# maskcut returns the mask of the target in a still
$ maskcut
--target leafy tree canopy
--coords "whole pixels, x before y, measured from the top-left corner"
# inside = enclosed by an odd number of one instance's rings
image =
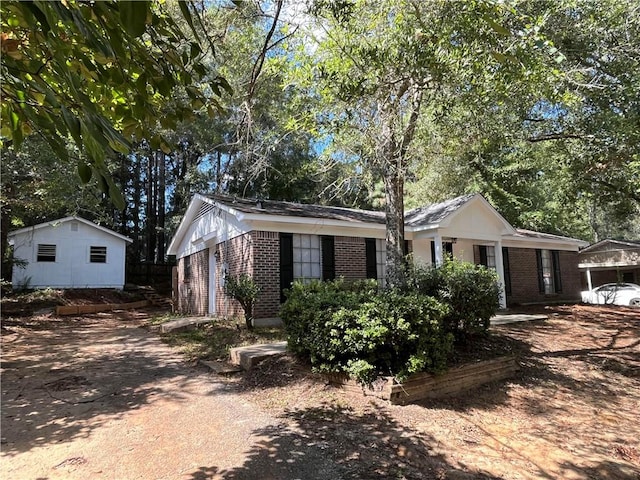
[[[61,2],[37,1],[33,2],[3,1],[0,6],[2,34],[2,128],[3,146],[19,147],[26,135],[36,132],[44,137],[58,157],[65,160],[69,155],[66,145],[70,137],[81,148],[87,160],[78,160],[78,174],[87,183],[95,173],[101,186],[119,208],[124,207],[124,199],[109,174],[105,159],[117,153],[129,153],[132,138],[145,138],[168,153],[170,145],[152,129],[158,121],[165,127],[174,127],[179,120],[189,117],[195,109],[208,108],[213,115],[222,91],[229,85],[202,61],[214,53],[211,40],[203,47],[199,41],[189,39],[160,1],[112,1],[86,2],[70,0]],[[169,114],[159,115],[159,108],[178,86],[183,87],[190,101],[176,108]],[[186,22],[193,30],[200,13],[190,2],[179,2],[179,7]]]

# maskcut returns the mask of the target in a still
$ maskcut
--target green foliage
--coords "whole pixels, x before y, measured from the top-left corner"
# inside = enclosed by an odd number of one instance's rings
[[[239,302],[244,312],[246,325],[249,330],[253,328],[252,319],[253,321],[253,305],[260,292],[260,288],[251,276],[246,274],[242,274],[238,276],[229,275],[225,280],[225,290],[227,294]]]
[[[364,301],[377,293],[378,285],[375,281],[346,282],[341,279],[328,282],[313,281],[307,284],[295,281],[287,292],[287,301],[282,305],[280,314],[287,332],[289,348],[294,353],[315,358],[315,351],[321,351],[327,344],[328,340],[325,336],[324,324],[329,320],[333,313],[343,308],[348,309],[356,309]]]
[[[71,0],[67,2],[33,2],[3,1],[1,5],[2,47],[2,135],[14,148],[19,148],[25,136],[36,131],[45,138],[60,159],[68,159],[66,144],[71,137],[89,159],[78,164],[78,172],[83,182],[97,176],[101,188],[119,208],[124,208],[124,199],[109,174],[105,160],[118,152],[128,154],[132,138],[146,138],[167,153],[171,149],[162,138],[151,131],[160,117],[164,126],[175,126],[178,120],[189,117],[194,110],[206,104],[213,109],[219,105],[214,93],[229,87],[223,79],[211,74],[202,62],[202,50],[194,40],[190,42],[160,1],[119,2],[115,1],[83,2]],[[168,114],[159,116],[159,107],[170,98],[175,87],[184,87],[190,101]],[[213,79],[210,83],[214,95],[208,95],[199,83],[206,76]],[[189,7],[185,5],[181,10],[186,19],[190,19]]]
[[[409,289],[414,289],[422,294],[434,297],[449,307],[447,313],[443,319],[444,328],[448,332],[452,333],[459,339],[463,339],[473,334],[484,333],[489,329],[490,319],[496,312],[499,306],[499,297],[500,291],[497,273],[493,270],[483,266],[448,258],[446,258],[442,266],[438,267],[413,266],[407,276]]]
[[[334,282],[314,282],[307,285],[299,283],[294,284],[281,311],[291,350],[295,353],[308,356],[317,371],[348,373],[362,383],[370,383],[379,375],[395,375],[399,380],[419,371],[439,372],[445,368],[447,358],[452,346],[453,337],[443,329],[441,321],[447,312],[447,307],[435,299],[418,293],[405,293],[397,291],[376,292],[376,285],[373,281],[351,284],[338,280]]]

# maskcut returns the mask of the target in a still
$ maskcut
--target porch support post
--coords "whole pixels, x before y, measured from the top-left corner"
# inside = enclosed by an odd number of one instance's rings
[[[209,263],[208,288],[208,314],[212,316],[216,314],[216,283],[217,279],[216,272],[216,263],[215,252],[216,246],[214,244],[209,246]]]
[[[591,272],[589,268],[586,269],[586,270],[588,289],[589,291],[592,290],[593,286],[592,285]]]
[[[495,242],[494,241],[495,256],[496,270],[498,275],[500,292],[499,299],[499,305],[502,309],[506,308],[506,298],[505,283],[504,268],[502,250],[502,245],[500,240]]]
[[[434,238],[435,258],[436,266],[441,266],[443,263],[442,236],[438,234],[436,234]]]

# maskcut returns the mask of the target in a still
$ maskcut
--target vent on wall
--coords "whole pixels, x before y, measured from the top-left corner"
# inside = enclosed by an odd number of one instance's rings
[[[71,222],[70,225],[70,230],[75,232],[78,231],[78,222]]]
[[[200,207],[200,209],[198,213],[194,219],[194,222],[215,210],[215,206],[209,203],[203,203]]]

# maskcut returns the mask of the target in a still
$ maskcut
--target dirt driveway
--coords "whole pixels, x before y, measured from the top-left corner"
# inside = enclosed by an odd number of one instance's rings
[[[156,336],[141,328],[135,318],[119,320],[110,315],[96,315],[89,319],[35,323],[27,328],[7,325],[2,337],[2,455],[0,479],[122,479],[289,478],[341,478],[335,467],[319,450],[306,452],[309,465],[268,462],[269,456],[252,462],[253,472],[243,467],[253,449],[283,427],[281,421],[264,412],[235,393],[231,385],[219,381],[216,376],[183,363],[178,352],[161,343]],[[295,450],[294,445],[283,445],[286,449]]]
[[[2,455],[0,478],[31,479],[306,479],[607,479],[640,479],[640,319],[637,310],[594,307],[563,307],[549,311],[549,321],[499,326],[495,332],[510,341],[522,360],[522,373],[513,381],[481,388],[462,398],[397,407],[334,390],[291,359],[265,362],[253,372],[226,380],[183,362],[177,350],[169,348],[140,326],[143,318],[98,315],[83,319],[34,321],[31,325],[4,323],[2,341]]]

